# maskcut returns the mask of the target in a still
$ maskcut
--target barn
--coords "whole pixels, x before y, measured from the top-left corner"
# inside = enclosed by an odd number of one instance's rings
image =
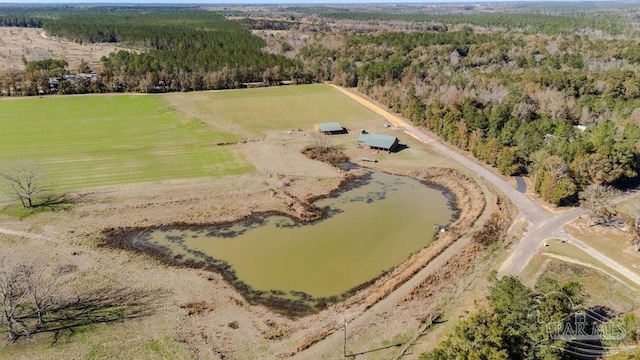
[[[358,137],[358,146],[367,148],[392,152],[398,148],[399,142],[398,138],[394,136],[390,136],[386,135],[378,134],[361,133]]]
[[[326,122],[324,123],[316,123],[314,126],[314,131],[324,134],[328,135],[339,134],[344,134],[348,131],[337,122]]]

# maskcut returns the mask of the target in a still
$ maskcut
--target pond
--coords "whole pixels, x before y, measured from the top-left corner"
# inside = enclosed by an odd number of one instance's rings
[[[156,229],[139,233],[132,238],[134,242],[152,244],[157,249],[170,253],[173,258],[193,263],[218,262],[217,269],[222,267],[236,287],[256,293],[285,299],[308,298],[336,298],[373,279],[406,260],[411,254],[429,245],[440,227],[449,224],[455,216],[451,196],[411,178],[372,171],[369,178],[334,196],[315,201],[314,205],[324,209],[326,216],[321,220],[306,224],[299,223],[286,216],[269,214],[255,216],[250,219],[232,224],[195,228]]]

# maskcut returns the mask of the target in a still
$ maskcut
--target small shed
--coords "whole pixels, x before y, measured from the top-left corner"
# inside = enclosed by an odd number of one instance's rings
[[[337,122],[327,122],[323,123],[316,123],[314,126],[314,131],[325,134],[329,135],[338,134],[342,134],[347,133],[346,129],[343,127]]]
[[[390,152],[396,150],[399,144],[398,137],[379,134],[375,134],[361,133],[358,137],[358,146],[365,147],[378,150],[382,150]]]

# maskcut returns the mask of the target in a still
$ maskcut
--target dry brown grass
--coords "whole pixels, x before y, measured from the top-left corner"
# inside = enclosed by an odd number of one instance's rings
[[[98,278],[110,285],[123,285],[148,291],[160,291],[165,294],[165,301],[157,307],[154,321],[164,325],[151,333],[162,335],[171,348],[208,358],[273,358],[302,349],[322,339],[340,327],[340,321],[335,320],[335,314],[359,312],[389,292],[422,266],[429,257],[425,252],[416,254],[394,273],[378,281],[368,290],[362,290],[353,298],[314,316],[295,321],[277,315],[262,307],[249,305],[218,275],[205,271],[173,268],[162,265],[139,254],[95,247],[100,229],[116,224],[134,226],[168,224],[183,220],[203,223],[222,220],[231,220],[261,209],[287,209],[286,200],[272,194],[282,188],[282,179],[254,174],[230,178],[178,181],[149,185],[143,184],[97,189],[69,212],[43,214],[21,221],[6,219],[5,224],[19,230],[44,232],[53,240],[42,253],[62,252],[71,257],[82,275],[82,286],[91,289]],[[482,193],[473,180],[460,176],[453,183],[451,177],[457,174],[445,169],[420,172],[420,178],[450,188],[455,194],[465,216],[460,217],[445,235],[452,238],[464,230],[454,231],[456,227],[472,224],[484,208]],[[341,177],[323,178],[291,177],[294,181],[283,189],[299,198],[326,193],[340,185]],[[137,354],[139,358],[154,358],[144,354],[145,342],[149,341],[149,334],[137,334],[138,345],[132,346],[130,353]],[[70,340],[74,353],[82,354],[88,351],[82,339]],[[443,237],[433,244],[443,247],[448,240]],[[42,350],[34,346],[27,354]],[[105,327],[102,331],[111,332],[116,328]],[[235,329],[227,325],[235,322],[239,328]],[[247,346],[255,350],[246,352]]]
[[[0,27],[0,46],[3,50],[0,53],[0,70],[24,70],[24,65],[22,61],[22,55],[29,61],[40,60],[50,58],[66,60],[69,64],[68,70],[75,71],[82,59],[89,63],[90,68],[95,69],[101,66],[100,61],[101,57],[124,48],[118,47],[111,44],[97,44],[83,45],[59,39],[49,38],[42,36],[42,29],[7,27]]]
[[[187,315],[190,316],[197,316],[202,315],[213,310],[212,306],[208,303],[204,301],[200,301],[196,302],[190,302],[186,304],[180,306],[180,308],[187,310]]]
[[[422,172],[414,173],[413,176],[430,184],[438,186],[447,190],[454,196],[460,215],[448,228],[445,233],[440,233],[437,238],[430,246],[415,254],[407,261],[392,271],[392,273],[380,280],[378,290],[372,293],[365,301],[366,307],[370,307],[378,301],[383,298],[422,268],[430,261],[440,254],[472,226],[483,211],[485,206],[484,195],[476,183],[471,179],[466,177],[451,169],[430,169]]]
[[[472,237],[472,241],[465,245],[459,253],[448,261],[444,266],[432,274],[403,299],[403,301],[422,300],[427,299],[437,293],[442,293],[442,288],[447,286],[453,281],[477,265],[480,256],[491,244],[503,242],[506,234],[507,227],[510,222],[511,214],[508,207],[503,204],[496,204],[495,209],[488,221],[486,221],[481,230],[475,233]]]
[[[349,159],[345,153],[339,148],[334,146],[323,146],[309,145],[302,150],[302,153],[311,159],[324,162],[335,165],[341,164],[349,161]]]

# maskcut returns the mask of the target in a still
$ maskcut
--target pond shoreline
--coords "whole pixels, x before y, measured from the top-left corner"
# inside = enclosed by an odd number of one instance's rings
[[[274,311],[293,318],[309,315],[325,309],[330,305],[342,302],[357,293],[368,288],[382,278],[387,276],[402,264],[390,268],[371,279],[339,295],[327,297],[314,297],[303,292],[291,292],[294,298],[283,298],[284,291],[265,291],[255,290],[238,278],[232,266],[225,262],[195,250],[184,248],[198,259],[184,259],[182,255],[175,255],[169,248],[146,241],[136,241],[154,231],[161,230],[199,230],[213,228],[227,228],[236,224],[259,224],[266,216],[279,215],[292,219],[296,224],[309,224],[326,219],[332,215],[326,209],[315,207],[314,202],[321,199],[336,197],[346,191],[366,184],[371,179],[371,171],[365,171],[347,172],[338,187],[326,194],[308,197],[306,201],[299,201],[295,203],[304,208],[304,212],[292,214],[281,211],[257,211],[238,219],[229,221],[214,222],[207,224],[187,223],[183,222],[153,226],[109,228],[102,231],[104,239],[102,246],[131,250],[143,253],[171,266],[205,269],[220,274],[226,282],[234,287],[249,303],[264,305]],[[441,183],[420,177],[404,174],[393,174],[412,178],[424,185],[443,193],[447,199],[448,205],[453,211],[449,224],[453,223],[459,218],[461,211],[458,205],[455,190]],[[407,260],[417,253],[431,246],[441,234],[437,233],[429,245],[407,256]],[[173,242],[180,244],[180,238]],[[236,236],[232,233],[229,237]]]

